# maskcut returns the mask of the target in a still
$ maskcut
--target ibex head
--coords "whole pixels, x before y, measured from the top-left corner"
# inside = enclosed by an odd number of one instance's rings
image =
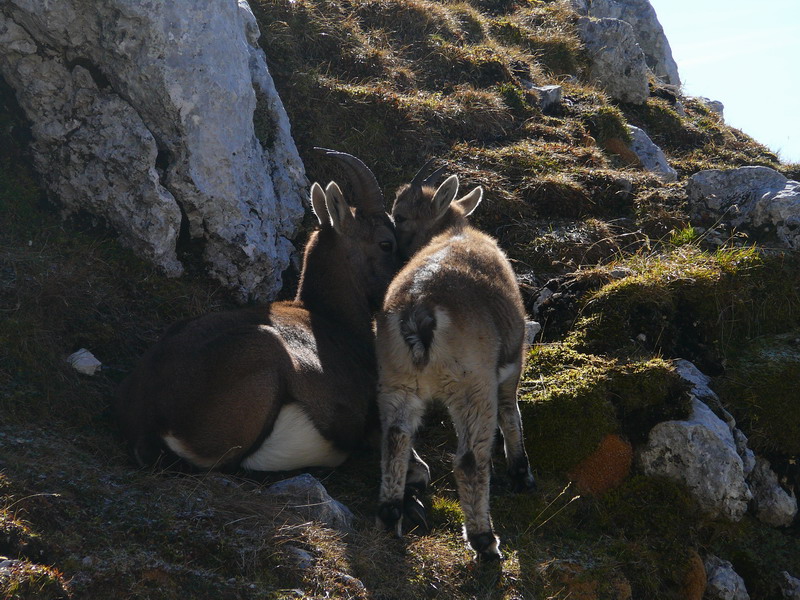
[[[466,222],[465,218],[471,214],[482,200],[482,189],[479,185],[466,195],[456,200],[459,187],[458,177],[451,174],[438,188],[434,186],[444,168],[441,168],[426,176],[433,160],[423,166],[411,182],[398,190],[392,211],[395,224],[399,250],[402,257],[408,259],[435,236],[446,229]]]
[[[346,262],[348,268],[342,270],[352,274],[352,282],[339,281],[339,285],[362,285],[371,310],[378,310],[385,290],[398,268],[397,247],[393,223],[385,211],[383,195],[373,174],[361,160],[350,154],[319,148],[327,156],[335,160],[343,167],[351,185],[352,195],[348,202],[339,186],[331,181],[324,190],[317,182],[312,186],[311,193],[312,208],[320,224],[320,230],[317,239],[310,240],[310,244],[325,246],[330,252],[335,245],[338,260]],[[318,253],[310,250],[307,254],[307,260],[314,260]],[[309,291],[317,286],[316,282],[306,281]]]

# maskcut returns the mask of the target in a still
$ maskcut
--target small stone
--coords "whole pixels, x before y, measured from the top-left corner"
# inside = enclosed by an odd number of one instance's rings
[[[67,362],[78,372],[87,375],[92,376],[102,367],[102,363],[88,350],[82,347],[81,349],[72,354],[67,358]]]
[[[628,128],[631,134],[631,149],[637,156],[645,169],[655,174],[665,182],[673,182],[677,180],[677,172],[674,168],[670,166],[663,152],[650,138],[643,130],[637,127],[629,125]]]
[[[525,340],[527,345],[529,346],[533,344],[535,340],[537,335],[541,332],[542,328],[541,324],[538,322],[529,320],[525,322]]]

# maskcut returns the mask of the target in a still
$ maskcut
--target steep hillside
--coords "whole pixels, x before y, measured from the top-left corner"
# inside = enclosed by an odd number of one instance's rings
[[[310,180],[327,181],[338,174],[311,150],[319,145],[359,155],[375,172],[388,198],[431,156],[468,185],[484,185],[485,199],[474,218],[479,226],[497,237],[514,263],[529,311],[544,327],[530,355],[520,394],[529,451],[541,488],[526,497],[511,494],[498,448],[491,509],[508,558],[500,565],[475,564],[460,536],[461,515],[450,471],[454,437],[444,410],[429,415],[419,448],[432,467],[431,534],[395,539],[374,530],[380,462],[375,451],[364,451],[337,470],[314,470],[332,496],[355,512],[355,529],[345,534],[305,520],[263,492],[266,484],[285,478],[279,473],[259,481],[232,475],[184,475],[132,468],[118,439],[108,407],[115,388],[145,349],[175,320],[234,305],[234,296],[206,275],[190,243],[178,248],[188,273],[170,280],[117,243],[114,234],[88,216],[61,220],[57,198],[45,198],[26,152],[30,128],[8,87],[0,80],[0,555],[16,561],[0,565],[0,590],[9,598],[479,598],[700,598],[707,578],[701,559],[713,553],[732,562],[753,598],[779,598],[782,571],[800,577],[798,524],[778,529],[748,514],[740,522],[708,517],[684,486],[629,465],[656,423],[688,416],[691,398],[671,359],[686,358],[719,381],[720,398],[761,452],[778,464],[795,458],[800,418],[793,386],[780,385],[796,377],[800,310],[800,264],[795,253],[702,219],[690,211],[687,178],[702,169],[762,165],[797,180],[800,166],[782,164],[766,148],[733,128],[699,99],[681,98],[653,78],[650,98],[642,106],[615,102],[588,80],[588,59],[576,32],[577,17],[568,2],[496,0],[251,0],[270,70],[287,111]],[[635,163],[628,149],[630,124],[644,129],[677,169],[678,182],[667,184]],[[64,359],[84,346],[105,365],[94,378],[77,374]],[[542,111],[536,86],[562,85],[563,101]]]

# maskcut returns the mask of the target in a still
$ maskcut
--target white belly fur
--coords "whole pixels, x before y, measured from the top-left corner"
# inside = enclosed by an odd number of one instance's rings
[[[288,404],[282,408],[275,422],[272,433],[267,437],[259,448],[242,461],[241,466],[249,470],[268,471],[284,471],[314,466],[333,467],[340,465],[347,457],[347,453],[337,449],[332,443],[321,435],[305,412],[297,404]]]

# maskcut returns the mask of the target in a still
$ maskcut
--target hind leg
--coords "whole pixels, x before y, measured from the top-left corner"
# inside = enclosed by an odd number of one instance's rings
[[[494,533],[490,515],[490,492],[491,454],[497,422],[496,387],[493,382],[489,385],[479,382],[472,382],[460,398],[453,398],[448,404],[458,437],[458,448],[454,461],[453,468],[465,521],[465,537],[481,559],[494,560],[502,558],[499,548],[499,541]]]
[[[517,369],[508,375],[498,386],[498,417],[500,428],[503,434],[508,473],[513,483],[515,492],[536,490],[536,483],[530,467],[528,457],[524,445],[522,422],[517,399],[517,389],[521,368]]]
[[[378,518],[387,529],[395,531],[398,536],[402,536],[402,522],[405,507],[406,487],[410,465],[413,465],[412,473],[417,482],[424,481],[420,476],[421,469],[416,462],[411,464],[412,455],[418,458],[412,447],[412,436],[420,425],[424,409],[424,403],[418,396],[401,389],[381,388],[378,399],[382,430],[381,457],[382,476],[379,503]],[[419,463],[424,464],[420,458]]]

